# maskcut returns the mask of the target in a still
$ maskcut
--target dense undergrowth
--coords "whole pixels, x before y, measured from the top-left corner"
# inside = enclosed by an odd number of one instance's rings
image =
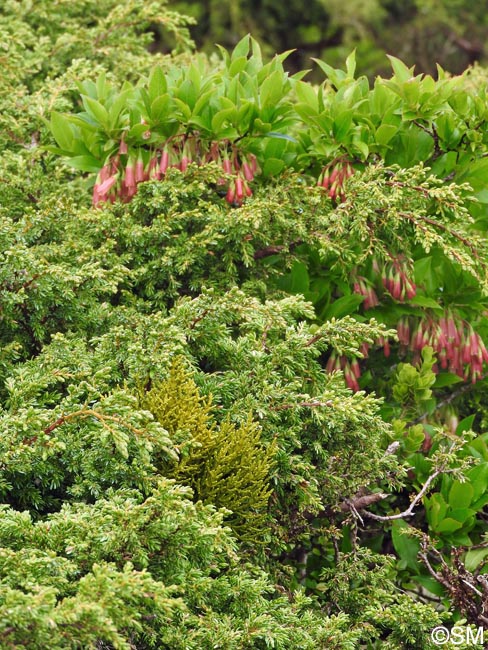
[[[486,78],[481,70],[458,77],[416,77],[395,58],[391,79],[355,79],[353,55],[342,72],[318,62],[327,78],[319,88],[286,73],[283,56],[263,62],[256,42],[246,37],[233,52],[211,60],[192,52],[184,20],[160,2],[6,2],[0,12],[0,29],[8,48],[8,65],[0,83],[0,248],[0,648],[136,648],[201,649],[434,648],[429,631],[439,624],[485,626],[486,488],[488,480],[485,390],[486,290]],[[170,55],[149,54],[150,27],[162,25],[176,50]]]

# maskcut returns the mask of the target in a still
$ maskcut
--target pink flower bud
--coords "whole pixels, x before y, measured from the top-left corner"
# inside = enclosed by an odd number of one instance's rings
[[[229,204],[233,205],[235,200],[235,193],[233,185],[231,184],[228,189],[226,196],[226,200]]]
[[[162,151],[160,165],[159,167],[161,175],[165,175],[169,165],[169,154],[167,150],[166,149]]]
[[[135,178],[136,184],[145,180],[145,175],[144,164],[141,156],[139,156],[136,162],[135,171]]]
[[[181,172],[186,172],[186,171],[188,167],[189,161],[188,157],[184,156],[181,159],[179,167]]]
[[[128,160],[125,170],[125,174],[124,183],[127,188],[135,188],[136,184],[134,167],[133,163],[131,159]]]
[[[242,165],[242,170],[246,181],[250,182],[254,179],[254,175],[247,161],[245,161]]]
[[[239,175],[236,179],[235,184],[235,190],[236,198],[239,202],[243,199],[244,195],[244,191],[242,178]]]

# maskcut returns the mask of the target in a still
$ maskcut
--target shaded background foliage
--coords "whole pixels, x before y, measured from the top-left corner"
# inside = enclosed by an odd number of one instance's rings
[[[359,73],[372,77],[387,72],[385,53],[394,54],[410,65],[416,64],[417,72],[436,74],[436,63],[454,73],[459,73],[475,61],[486,62],[487,55],[485,42],[488,25],[488,16],[485,2],[474,3],[469,0],[311,0],[305,3],[301,0],[291,0],[285,3],[278,0],[206,0],[199,2],[171,0],[171,6],[196,19],[196,25],[189,29],[198,47],[211,52],[216,42],[231,48],[249,31],[262,42],[268,54],[297,48],[287,63],[293,71],[310,68],[310,57],[318,57],[333,65],[339,65],[353,48],[357,48]]]

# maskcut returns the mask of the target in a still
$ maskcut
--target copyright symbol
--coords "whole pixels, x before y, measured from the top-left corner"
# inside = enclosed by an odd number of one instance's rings
[[[432,630],[431,634],[431,638],[434,644],[439,645],[443,645],[448,643],[450,634],[448,629],[443,626],[438,626]]]

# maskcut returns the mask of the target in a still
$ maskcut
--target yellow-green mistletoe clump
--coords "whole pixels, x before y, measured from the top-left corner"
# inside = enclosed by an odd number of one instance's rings
[[[165,427],[180,453],[179,462],[161,468],[166,475],[193,489],[195,499],[231,510],[227,521],[241,540],[253,544],[264,541],[267,524],[267,512],[270,493],[270,477],[275,449],[274,445],[266,447],[262,444],[260,428],[250,417],[239,426],[227,419],[218,426],[212,417],[212,398],[201,395],[182,359],[177,359],[172,365],[169,376],[165,381],[142,393],[140,398],[143,406],[152,412],[161,425]]]

